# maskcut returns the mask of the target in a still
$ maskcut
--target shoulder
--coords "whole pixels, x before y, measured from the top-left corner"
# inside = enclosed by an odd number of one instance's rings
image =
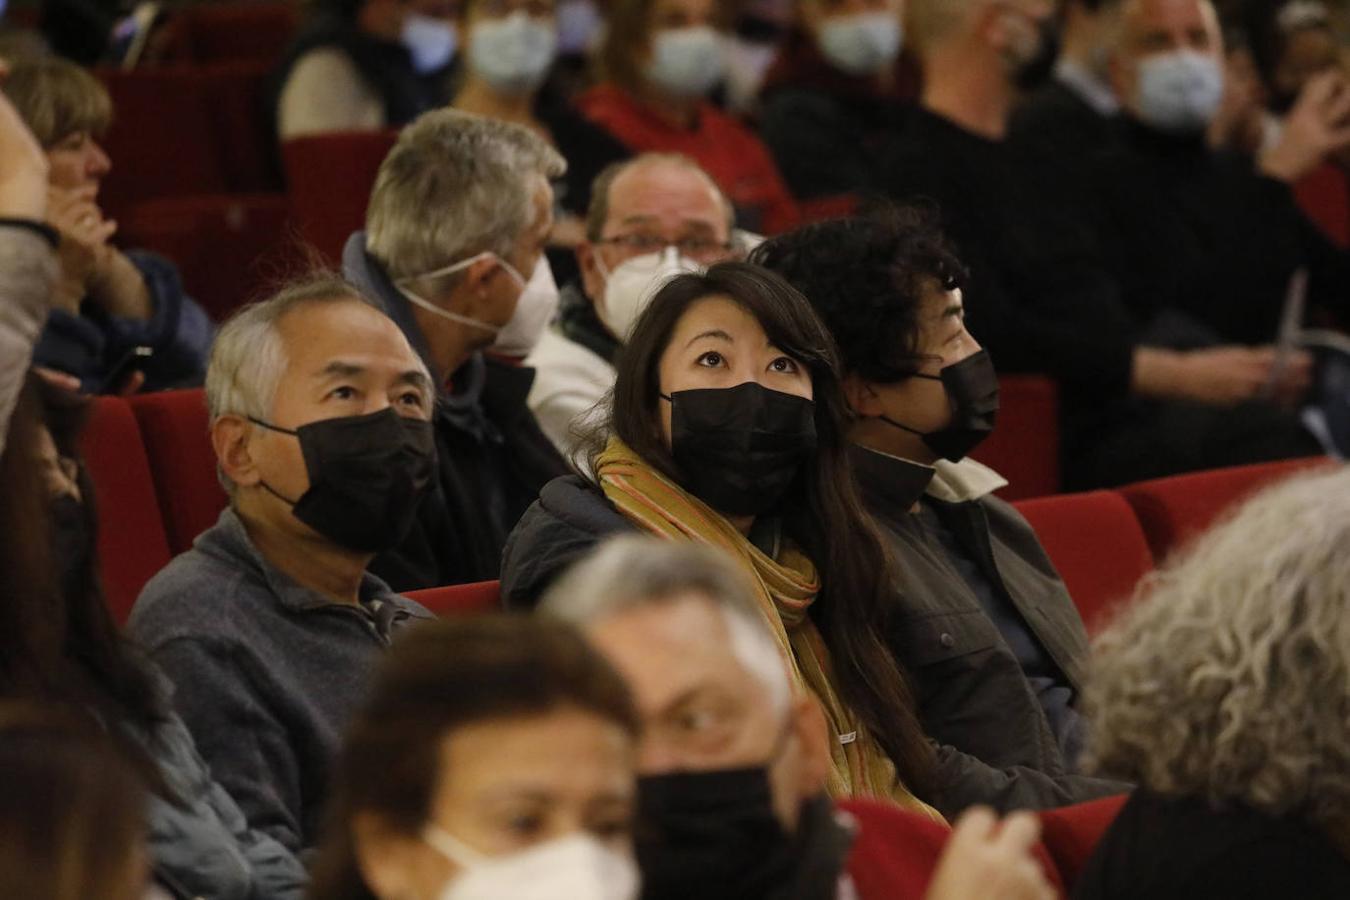
[[[536,370],[535,382],[531,390],[531,397],[568,388],[573,381],[583,381],[602,386],[607,390],[612,387],[615,376],[614,366],[586,347],[549,328],[525,363]]]
[[[336,45],[326,45],[314,48],[302,54],[292,66],[287,79],[287,85],[295,84],[313,88],[332,87],[334,79],[338,85],[362,82],[359,70],[349,54]]]

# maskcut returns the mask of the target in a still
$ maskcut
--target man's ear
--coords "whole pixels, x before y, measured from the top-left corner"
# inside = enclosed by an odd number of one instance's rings
[[[881,400],[872,383],[864,380],[854,373],[844,377],[842,387],[847,403],[854,414],[863,418],[873,418],[885,413]]]
[[[813,695],[805,693],[793,697],[791,711],[793,732],[801,749],[801,765],[798,785],[801,797],[813,796],[824,789],[832,764],[831,753],[832,741],[837,740],[837,736],[832,734],[820,703]]]
[[[229,414],[218,417],[210,428],[210,437],[220,470],[235,485],[250,487],[256,485],[262,478],[252,454],[250,444],[254,426],[242,416]]]
[[[603,303],[605,279],[600,270],[597,260],[597,247],[587,239],[578,244],[575,250],[575,255],[582,281],[582,286],[587,297],[596,305]]]

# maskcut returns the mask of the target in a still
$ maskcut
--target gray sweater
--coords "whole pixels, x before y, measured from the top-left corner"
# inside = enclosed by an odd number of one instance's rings
[[[145,587],[135,606],[127,627],[175,686],[174,706],[187,724],[214,777],[237,802],[251,827],[270,835],[294,853],[314,845],[333,761],[348,721],[362,699],[372,669],[394,630],[414,620],[433,618],[423,607],[395,594],[379,579],[366,574],[360,589],[361,606],[339,605],[294,582],[262,558],[234,511],[226,509],[217,524],[197,538],[192,549],[176,558]]]

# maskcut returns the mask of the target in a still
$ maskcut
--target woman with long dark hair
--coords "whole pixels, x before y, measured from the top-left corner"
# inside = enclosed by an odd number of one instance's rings
[[[595,481],[566,478],[550,483],[519,524],[505,551],[501,586],[508,605],[532,605],[567,565],[605,534],[635,528],[673,540],[695,540],[726,550],[752,574],[760,607],[773,630],[798,686],[819,698],[833,732],[831,794],[889,796],[913,807],[927,790],[933,754],[919,726],[904,675],[881,639],[890,583],[888,559],[874,523],[863,510],[848,462],[839,368],[832,340],[804,297],[774,274],[745,263],[723,263],[700,275],[680,275],[660,290],[638,322],[620,359],[609,421],[594,437],[590,461]]]

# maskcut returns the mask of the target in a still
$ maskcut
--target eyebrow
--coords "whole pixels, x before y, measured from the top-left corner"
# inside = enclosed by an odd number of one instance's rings
[[[368,373],[367,367],[353,363],[340,360],[336,360],[329,363],[315,375],[320,378],[355,378],[360,377]],[[394,382],[398,385],[411,385],[426,391],[430,391],[431,387],[430,379],[419,370],[412,369],[401,372]]]
[[[734,344],[735,342],[731,335],[720,329],[713,329],[700,333],[687,342],[686,348],[703,339],[719,339],[728,343]]]
[[[947,307],[943,312],[941,318],[944,319],[955,318],[961,315],[964,310],[963,302],[957,301]]]

